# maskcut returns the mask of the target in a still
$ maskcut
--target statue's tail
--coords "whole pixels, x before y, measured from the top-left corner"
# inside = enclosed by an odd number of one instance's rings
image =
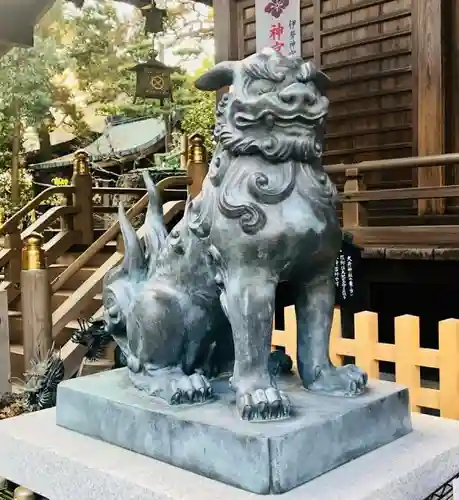
[[[163,246],[167,236],[167,232],[162,215],[162,209],[157,191],[148,173],[144,172],[144,179],[148,193],[149,203],[144,226],[144,246],[140,240],[134,228],[128,219],[121,202],[118,211],[120,228],[124,244],[124,256],[120,265],[108,272],[104,279],[103,292],[104,314],[105,327],[117,343],[126,358],[131,369],[140,366],[137,359],[132,354],[127,329],[128,315],[138,289],[138,284],[149,278],[155,272],[159,252]]]
[[[126,336],[126,315],[135,294],[136,285],[145,279],[147,268],[147,264],[142,246],[135,230],[127,218],[122,204],[120,202],[118,211],[119,217],[119,222],[124,244],[124,253],[123,258],[120,264],[107,272],[104,278],[103,285],[103,294],[104,316],[105,328],[110,335],[116,334],[122,336]]]
[[[118,209],[118,217],[124,245],[124,256],[120,268],[123,273],[135,280],[138,274],[141,274],[146,268],[146,257],[140,241],[134,228],[127,217],[122,203],[120,203]]]
[[[148,276],[152,276],[156,269],[157,258],[160,251],[164,244],[167,237],[167,230],[164,222],[161,202],[156,188],[148,172],[144,170],[143,176],[149,199],[148,207],[144,225],[145,229],[145,234],[144,238],[145,244],[145,255],[148,267]]]

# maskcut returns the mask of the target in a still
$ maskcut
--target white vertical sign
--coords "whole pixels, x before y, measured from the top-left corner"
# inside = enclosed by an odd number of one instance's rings
[[[256,49],[258,53],[265,48],[270,47],[286,56],[296,56],[301,57],[301,32],[300,9],[300,0],[255,0],[256,12]]]

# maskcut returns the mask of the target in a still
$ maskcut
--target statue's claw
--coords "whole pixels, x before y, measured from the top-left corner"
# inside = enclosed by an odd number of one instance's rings
[[[241,394],[237,396],[237,405],[240,416],[243,420],[256,421],[262,421],[283,419],[289,417],[291,413],[291,406],[288,397],[282,392],[272,387],[265,389],[257,389],[254,391]]]
[[[179,378],[172,381],[171,383],[172,395],[169,402],[173,405],[189,404],[198,403],[202,403],[213,399],[213,392],[209,382],[205,377],[197,373],[195,373],[189,376],[184,375]]]
[[[351,397],[361,395],[366,389],[368,378],[367,374],[354,365],[348,365],[335,368],[332,366],[317,371],[316,378],[312,384],[306,388],[310,391],[340,396]]]

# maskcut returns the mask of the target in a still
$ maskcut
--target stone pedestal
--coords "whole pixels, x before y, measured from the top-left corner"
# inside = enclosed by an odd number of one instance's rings
[[[255,500],[264,498],[144,456],[65,429],[55,424],[55,409],[0,421],[0,475],[26,487],[52,500]],[[422,415],[413,415],[413,432],[389,444],[345,464],[283,495],[281,500],[422,500],[459,472],[459,422]],[[307,460],[309,455],[306,449],[302,459]]]
[[[407,434],[411,429],[407,390],[386,382],[372,382],[367,395],[350,399],[314,395],[304,390],[295,376],[279,382],[290,396],[294,412],[293,418],[282,421],[257,423],[242,421],[236,413],[233,393],[229,391],[227,381],[215,384],[216,401],[200,406],[191,405],[172,407],[137,390],[132,386],[125,368],[67,381],[59,386],[57,405],[57,424],[66,428],[205,476],[259,494],[284,493],[345,463]]]

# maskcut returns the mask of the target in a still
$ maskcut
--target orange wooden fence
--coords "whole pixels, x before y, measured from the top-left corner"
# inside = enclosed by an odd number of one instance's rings
[[[391,344],[378,342],[378,313],[368,312],[360,312],[355,315],[355,324],[354,339],[343,338],[341,332],[341,315],[339,309],[335,309],[330,345],[330,358],[336,366],[343,364],[345,357],[355,358],[355,363],[368,372],[370,378],[381,378],[380,362],[390,362],[395,364],[395,381],[408,387],[410,392],[410,402],[412,411],[419,412],[423,408],[438,410],[441,417],[459,419],[459,320],[449,319],[440,322],[438,327],[439,349],[420,348],[420,332],[419,317],[406,315],[395,318],[395,343]],[[284,346],[287,353],[296,361],[296,322],[294,306],[285,309],[285,330],[273,330],[272,346]],[[438,369],[439,375],[439,387],[423,387],[424,383],[421,379],[421,367]]]

